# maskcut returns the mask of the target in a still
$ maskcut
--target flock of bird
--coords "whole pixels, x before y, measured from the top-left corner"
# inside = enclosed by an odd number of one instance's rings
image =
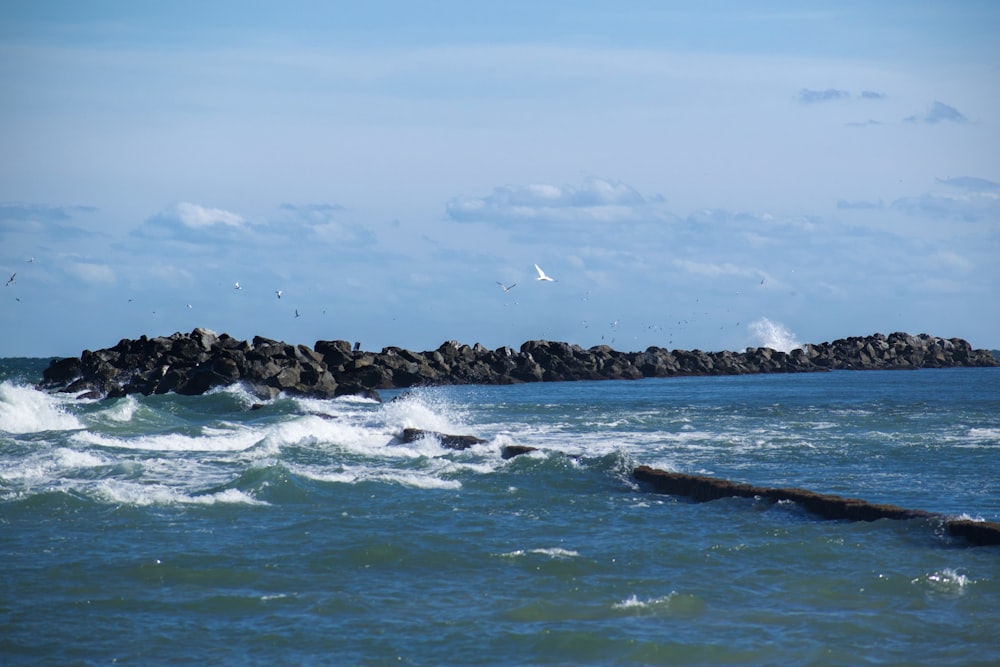
[[[543,269],[536,263],[534,267],[537,273],[536,281],[543,282],[557,282],[557,280],[547,275]],[[507,293],[517,286],[516,282],[508,284],[498,281],[496,283],[504,293]],[[16,284],[17,272],[13,272],[5,283],[4,287],[9,287]],[[610,324],[610,331],[608,332],[612,337],[618,329],[618,321],[616,320]],[[278,289],[273,291],[276,299],[281,300],[283,296],[283,290]],[[688,323],[688,320],[682,320],[677,322],[677,327],[684,329]],[[238,281],[233,284],[233,289],[237,291],[242,291],[243,287]],[[662,327],[651,325],[648,327],[652,330],[662,331]],[[302,317],[297,307],[294,311],[294,318]],[[584,328],[589,328],[589,323],[585,320],[581,322]],[[670,337],[672,340],[674,327],[670,327]],[[192,304],[188,303],[186,308],[193,309]],[[20,302],[20,298],[15,295],[15,300]],[[26,260],[33,263],[34,258]],[[760,284],[763,286],[765,281],[762,279]],[[605,336],[601,335],[601,340],[605,340]],[[613,336],[610,342],[615,342]],[[129,303],[133,300],[129,298]],[[739,323],[735,324],[738,328]]]

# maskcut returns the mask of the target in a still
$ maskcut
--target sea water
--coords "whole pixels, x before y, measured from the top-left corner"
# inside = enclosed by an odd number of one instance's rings
[[[33,390],[45,360],[3,359],[0,370],[0,664],[364,664],[977,665],[1000,664],[1000,547],[975,547],[946,535],[937,519],[848,523],[820,519],[793,504],[740,498],[694,503],[637,486],[630,473],[637,464],[767,486],[790,486],[974,519],[1000,521],[1000,369],[878,371],[429,388],[383,392],[384,401],[282,397],[264,402],[235,387],[196,397],[169,395],[91,401]],[[404,445],[399,437],[405,427],[484,438],[485,442],[463,451],[445,449],[432,437]],[[505,445],[532,446],[538,450],[506,461],[500,454]]]

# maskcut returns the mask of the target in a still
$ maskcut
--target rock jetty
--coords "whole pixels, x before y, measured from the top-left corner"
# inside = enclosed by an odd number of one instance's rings
[[[819,493],[797,488],[760,487],[706,476],[694,475],[664,471],[646,466],[639,466],[632,471],[634,478],[659,493],[686,497],[696,502],[704,502],[729,497],[760,498],[776,502],[785,501],[795,502],[806,510],[823,518],[853,521],[875,521],[881,519],[933,519],[942,521],[950,535],[965,539],[974,545],[1000,545],[1000,523],[951,518],[944,515],[918,510],[906,509],[892,505],[871,503],[861,499]]]
[[[492,351],[477,343],[474,347],[449,340],[433,351],[416,352],[389,346],[378,352],[363,351],[343,340],[319,340],[314,346],[292,345],[258,336],[249,342],[197,327],[192,333],[121,341],[113,347],[96,351],[85,350],[79,358],[56,359],[45,371],[38,388],[92,398],[172,392],[191,395],[239,382],[264,399],[283,393],[328,398],[348,394],[377,396],[377,390],[428,385],[467,384],[509,384],[533,382],[834,371],[999,366],[991,351],[974,349],[965,339],[897,333],[848,338],[815,345],[809,344],[788,353],[768,348],[748,348],[743,352],[703,352],[650,347],[641,352],[621,352],[605,345],[586,348],[562,342],[535,340],[524,342],[518,350],[505,346]]]

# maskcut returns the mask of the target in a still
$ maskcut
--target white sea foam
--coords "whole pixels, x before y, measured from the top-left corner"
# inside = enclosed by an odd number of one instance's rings
[[[975,582],[966,575],[962,574],[951,568],[943,568],[942,570],[936,571],[913,579],[911,583],[919,585],[925,585],[937,592],[944,593],[961,594],[965,592],[965,588]]]
[[[81,429],[85,426],[74,416],[65,412],[63,405],[59,398],[26,386],[14,384],[5,380],[0,385],[0,431],[20,434]]]
[[[381,405],[380,413],[386,427],[400,432],[405,428],[413,428],[450,434],[463,433],[469,429],[465,424],[465,417],[460,408],[444,399],[442,394],[429,390],[415,390],[400,398]]]
[[[89,452],[60,447],[55,452],[55,459],[58,465],[65,468],[83,468],[103,466],[109,463],[108,459]]]
[[[351,484],[369,481],[377,481],[397,484],[414,488],[427,489],[456,490],[462,487],[461,482],[454,480],[443,479],[430,472],[406,470],[386,469],[364,466],[340,466],[340,470],[332,471],[323,471],[310,467],[298,465],[289,465],[290,470],[295,474],[315,481]]]
[[[261,437],[260,432],[247,428],[234,429],[236,430],[206,429],[205,433],[194,436],[176,433],[147,435],[132,438],[114,437],[88,431],[72,434],[71,440],[82,444],[113,448],[155,451],[240,451],[248,449],[260,441]]]
[[[787,353],[794,349],[802,347],[801,343],[797,341],[795,335],[783,325],[763,317],[749,324],[749,330],[753,336],[754,346],[759,347],[766,347]]]
[[[191,495],[163,485],[140,484],[107,479],[96,486],[96,495],[104,501],[117,504],[140,506],[186,504],[208,505],[221,504],[267,505],[268,503],[258,500],[238,489],[229,489],[209,494]]]
[[[552,558],[572,558],[580,556],[577,551],[555,547],[553,548],[539,548],[527,550],[520,549],[499,554],[501,557],[510,558],[522,557],[530,554],[543,555]]]
[[[139,403],[132,394],[118,401],[103,413],[109,419],[116,422],[128,422],[132,420],[138,407]]]
[[[641,600],[634,594],[628,598],[613,604],[613,608],[618,609],[638,609],[662,606],[669,604],[676,594],[676,592],[672,592],[665,596]]]

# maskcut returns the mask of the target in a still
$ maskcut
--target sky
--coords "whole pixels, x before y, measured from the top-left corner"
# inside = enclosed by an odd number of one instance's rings
[[[635,351],[652,346],[713,351],[813,343],[898,331],[964,338],[980,349],[1000,346],[1000,2],[617,2],[593,0],[570,3],[375,0],[371,2],[173,2],[4,0],[0,13],[0,357],[74,356],[133,338],[207,328],[245,340],[259,335],[299,345],[342,338],[377,352],[387,345],[429,351],[449,340],[495,348],[541,339]],[[555,281],[537,281],[536,263]]]

